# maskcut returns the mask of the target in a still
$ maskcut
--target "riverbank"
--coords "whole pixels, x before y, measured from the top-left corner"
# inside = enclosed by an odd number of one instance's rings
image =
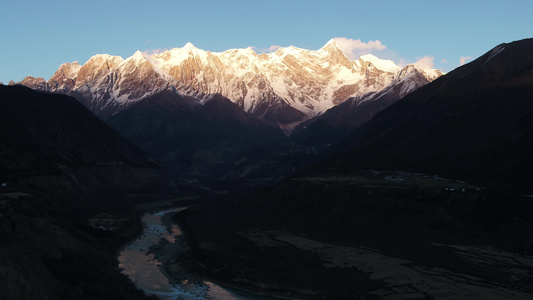
[[[135,288],[132,282],[118,272],[113,263],[115,257],[110,250],[83,229],[81,230],[51,208],[41,199],[24,193],[24,197],[11,198],[0,197],[0,251],[0,276],[1,280],[0,293],[3,299],[149,299],[142,291]]]
[[[174,214],[167,214],[163,216],[162,222],[168,229],[173,228],[177,224],[180,229],[180,238],[179,243],[170,243],[164,240],[149,249],[154,254],[156,259],[161,261],[161,270],[170,281],[171,284],[178,285],[189,285],[212,292],[206,294],[206,299],[242,299],[261,300],[294,299],[272,290],[261,288],[257,289],[250,286],[238,285],[232,282],[222,280],[219,278],[210,277],[204,272],[198,272],[196,265],[199,263],[191,256],[190,239],[187,235],[187,231],[182,228],[178,216],[183,213],[189,210],[195,210],[199,205],[193,205],[192,207]]]
[[[364,295],[360,292],[352,293],[356,289],[370,289],[379,286],[379,282],[369,279],[366,275],[355,270],[333,269],[323,266],[323,260],[312,251],[281,242],[274,237],[270,240],[267,236],[268,232],[262,237],[262,230],[256,229],[251,232],[238,230],[242,224],[252,224],[237,207],[232,206],[236,211],[221,210],[219,205],[213,212],[209,204],[202,207],[195,207],[179,213],[174,220],[179,224],[187,238],[190,248],[173,259],[170,266],[177,264],[180,268],[226,286],[260,295],[269,295],[275,299],[353,299],[355,294],[361,299],[380,299],[371,295]],[[224,216],[221,221],[216,212],[221,212]],[[180,275],[169,272],[171,277]],[[208,229],[216,227],[216,232]],[[199,225],[200,220],[206,221]],[[239,221],[232,217],[238,217]]]
[[[185,206],[194,203],[202,203],[201,195],[197,193],[190,193],[183,195],[138,194],[129,195],[127,199],[128,206],[112,203],[104,209],[96,211],[81,212],[71,219],[76,226],[93,236],[99,244],[108,251],[113,260],[113,265],[118,276],[123,278],[131,283],[131,279],[121,273],[120,263],[118,257],[121,251],[129,244],[141,236],[144,229],[142,218],[143,214],[181,206]]]
[[[147,212],[142,215],[143,230],[141,235],[121,249],[118,257],[119,267],[124,275],[128,276],[138,289],[142,289],[146,294],[156,296],[162,299],[174,299],[188,294],[177,286],[172,285],[167,277],[161,271],[161,261],[154,256],[154,247],[160,250],[164,241],[178,245],[180,232],[176,225],[170,231],[162,224],[161,220],[164,215],[178,211],[185,208],[167,208],[163,210],[152,212]]]
[[[265,297],[221,286],[175,265],[172,259],[179,256],[188,249],[179,226],[173,224],[171,220],[174,213],[186,209],[186,207],[173,207],[160,210],[145,212],[142,216],[143,230],[141,235],[121,249],[118,259],[122,273],[128,276],[138,289],[142,289],[146,294],[156,296],[162,299],[220,300],[231,299],[235,300],[246,299],[258,300],[271,299],[273,297]],[[172,266],[170,271],[165,266]],[[169,276],[171,272],[174,276]]]

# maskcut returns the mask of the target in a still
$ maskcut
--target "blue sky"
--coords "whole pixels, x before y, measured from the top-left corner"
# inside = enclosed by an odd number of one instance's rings
[[[49,79],[62,63],[76,61],[84,64],[93,54],[104,53],[129,57],[137,50],[146,51],[183,47],[188,41],[201,49],[217,52],[233,48],[255,47],[257,52],[275,46],[293,46],[313,50],[319,49],[332,38],[338,38],[345,49],[354,55],[370,52],[381,58],[394,60],[398,64],[413,63],[419,60],[447,72],[458,66],[461,61],[466,62],[481,55],[500,43],[533,37],[533,0],[482,1],[473,0],[451,1],[334,1],[287,0],[257,1],[112,1],[32,1],[4,2],[0,22],[0,81],[6,84],[11,80],[19,81],[28,75]]]

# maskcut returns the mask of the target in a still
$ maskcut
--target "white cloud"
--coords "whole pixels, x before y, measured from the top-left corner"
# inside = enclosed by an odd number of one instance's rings
[[[147,49],[143,51],[143,53],[148,55],[149,56],[157,55],[167,51],[169,50],[165,48],[164,49],[158,48],[156,49]]]
[[[445,59],[442,59],[441,63],[447,63],[449,62]]]
[[[464,65],[468,60],[472,59],[472,57],[470,56],[464,56],[460,58],[460,66]]]
[[[422,69],[434,69],[434,57],[429,56],[425,56],[421,58],[416,62],[414,63],[415,67]]]
[[[404,67],[408,65],[409,63],[406,59],[400,58],[399,61],[398,65],[397,63],[398,66],[403,68]]]
[[[381,51],[386,49],[387,47],[378,40],[372,41],[368,41],[367,43],[363,42],[359,39],[356,40],[343,37],[335,37],[334,40],[339,49],[348,57],[353,60],[358,59],[359,56],[370,53],[376,51]]]
[[[266,48],[265,52],[273,52],[283,47],[280,46],[278,45],[274,45],[270,46],[267,50]]]
[[[276,45],[272,45],[268,48],[259,48],[255,46],[249,46],[249,48],[253,49],[255,52],[260,53],[268,53],[273,52],[281,48],[282,48],[282,46]]]

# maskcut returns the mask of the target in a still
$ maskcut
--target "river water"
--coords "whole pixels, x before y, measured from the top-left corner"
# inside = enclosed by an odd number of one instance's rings
[[[169,229],[162,221],[162,217],[166,214],[175,213],[187,209],[182,207],[154,212],[146,213],[142,216],[143,228],[142,234],[135,240],[126,246],[120,253],[118,259],[122,273],[128,276],[138,288],[144,290],[146,294],[157,296],[162,299],[228,300],[253,299],[273,299],[271,298],[228,289],[208,281],[204,281],[200,284],[193,284],[185,280],[180,284],[171,284],[160,268],[161,262],[155,259],[154,253],[150,253],[150,246],[156,245],[165,240],[171,243],[175,244],[176,253],[179,253],[180,247],[185,247],[183,235],[178,225],[174,224]]]

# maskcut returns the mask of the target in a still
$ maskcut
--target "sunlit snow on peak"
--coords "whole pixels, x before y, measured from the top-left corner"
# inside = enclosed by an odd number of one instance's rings
[[[127,59],[128,60],[142,61],[149,60],[150,57],[151,56],[146,53],[144,53],[138,50],[132,56]]]
[[[366,54],[361,56],[360,55],[360,59],[364,61],[369,62],[377,68],[383,71],[394,73],[402,69],[391,60],[384,60],[377,57],[371,54]]]
[[[330,39],[323,47],[323,48],[328,46],[331,45],[335,45],[336,47],[336,44],[335,39]]]
[[[331,39],[318,51],[325,51],[340,50],[336,42],[335,43],[335,39]]]
[[[197,48],[190,42],[188,42],[188,44],[187,42],[183,48],[184,50],[189,51],[194,51],[199,49]]]
[[[82,68],[77,64],[64,65],[54,76],[55,90],[67,91],[72,90],[93,98],[104,99],[112,111],[112,106],[128,105],[174,85],[180,93],[201,99],[211,94],[219,93],[239,105],[247,112],[254,112],[263,106],[275,103],[281,103],[303,113],[307,119],[323,112],[349,98],[380,91],[391,83],[401,70],[393,61],[380,59],[371,54],[359,55],[355,60],[346,55],[345,48],[366,50],[386,48],[378,40],[364,43],[359,40],[334,39],[329,40],[320,50],[308,50],[293,46],[276,48],[275,52],[257,54],[253,48],[232,49],[222,52],[211,52],[196,48],[192,43],[186,43],[184,47],[155,53],[137,51],[125,61],[122,57],[103,54],[94,55]],[[429,80],[437,78],[442,73],[432,70],[424,70],[421,74]],[[271,109],[278,109],[276,105]]]
[[[99,62],[112,61],[114,61],[121,62],[125,60],[120,56],[115,56],[107,54],[97,54],[93,56],[84,64]]]

